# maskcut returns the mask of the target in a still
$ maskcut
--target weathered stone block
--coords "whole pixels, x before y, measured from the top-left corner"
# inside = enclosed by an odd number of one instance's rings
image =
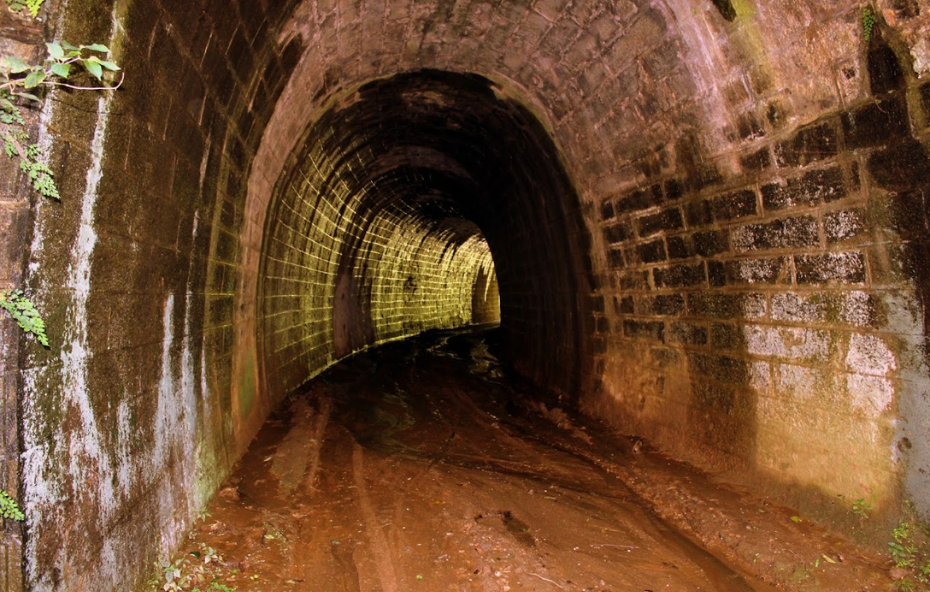
[[[726,231],[720,230],[702,232],[694,233],[693,238],[694,252],[703,257],[710,257],[725,252],[729,250],[729,235]]]
[[[836,338],[830,331],[793,327],[783,327],[759,325],[745,325],[743,329],[743,337],[745,341],[747,352],[755,356],[787,359],[798,362],[811,363],[825,363],[830,355],[832,345]]]
[[[626,213],[646,209],[660,204],[663,200],[661,185],[656,184],[648,188],[635,191],[617,199],[615,206],[617,213]]]
[[[701,317],[728,319],[750,318],[751,319],[764,317],[767,311],[767,300],[763,295],[754,293],[740,294],[725,294],[708,292],[687,294],[687,300],[689,315]]]
[[[634,252],[635,260],[642,263],[653,263],[667,260],[667,256],[664,243],[661,239],[635,246]]]
[[[625,261],[624,254],[622,249],[610,249],[607,254],[608,258],[608,266],[612,269],[620,269],[624,268],[626,264]]]
[[[930,159],[924,146],[919,142],[913,140],[900,143],[874,153],[869,157],[867,164],[868,172],[878,186],[893,191],[906,191],[930,184]]]
[[[765,132],[764,128],[752,113],[748,113],[740,115],[737,121],[737,131],[740,138],[744,140],[764,136]]]
[[[827,253],[819,255],[795,255],[795,264],[798,284],[806,284],[832,282],[845,283],[861,283],[865,281],[866,274],[864,254],[858,252],[845,252],[841,253]]]
[[[789,292],[773,295],[771,301],[771,319],[776,320],[812,323],[839,323],[860,326],[868,326],[876,323],[875,304],[871,295],[862,291],[852,291],[839,293],[797,293]]]
[[[706,345],[708,342],[708,331],[705,326],[692,323],[677,322],[671,324],[669,329],[669,341],[686,345]]]
[[[670,179],[664,183],[665,199],[669,201],[676,200],[684,196],[684,186],[676,179]]]
[[[828,243],[835,243],[860,240],[866,237],[870,228],[867,210],[861,208],[842,210],[825,214],[823,221],[825,235]]]
[[[776,257],[774,258],[765,258],[743,259],[725,262],[727,284],[771,284],[783,282],[790,280],[788,269],[789,257]]]
[[[725,266],[723,262],[711,260],[712,261],[707,261],[707,266],[708,282],[711,287],[723,287],[727,284]]]
[[[607,242],[612,244],[626,241],[633,238],[633,232],[632,225],[627,221],[623,221],[604,227],[604,235]]]
[[[799,130],[792,138],[778,143],[775,147],[776,163],[781,167],[791,167],[802,166],[838,155],[839,140],[833,121],[827,121]]]
[[[765,147],[751,153],[740,156],[740,165],[745,172],[757,172],[762,171],[770,167],[772,163],[771,153],[769,147]]]
[[[816,218],[809,216],[797,216],[760,224],[752,224],[734,229],[731,233],[731,242],[737,251],[746,251],[798,247],[814,247],[820,244],[819,230]]]
[[[751,190],[742,190],[714,197],[712,201],[712,207],[714,218],[719,221],[725,221],[757,214],[756,193]]]
[[[690,370],[693,374],[718,382],[725,382],[738,385],[746,384],[750,371],[750,365],[747,361],[729,356],[693,352],[689,352],[687,356]]]
[[[713,347],[717,349],[728,350],[738,350],[745,349],[745,340],[740,327],[735,325],[729,324],[715,323],[711,325],[710,336],[710,342]]]
[[[623,320],[623,332],[626,337],[631,338],[641,338],[664,342],[665,338],[665,324],[661,322],[647,321]]]
[[[619,307],[619,312],[622,314],[634,314],[634,298],[631,296],[625,296],[620,300]]]
[[[846,193],[842,170],[838,166],[826,169],[808,172],[800,178],[790,180],[785,184],[774,183],[763,186],[762,191],[763,205],[766,210],[777,210],[805,205],[812,206],[824,201],[832,201],[845,197]]]
[[[666,240],[669,259],[683,259],[691,257],[695,255],[695,251],[692,242],[692,237],[685,235],[669,237]]]
[[[661,231],[675,230],[683,227],[683,219],[679,208],[669,208],[659,213],[641,217],[636,221],[640,237],[645,237]]]
[[[697,263],[693,264],[684,264],[676,265],[666,268],[655,269],[653,273],[656,285],[663,288],[670,287],[685,287],[703,284],[706,280],[706,273],[704,263]]]
[[[693,227],[697,226],[701,226],[709,224],[713,221],[713,213],[711,204],[709,200],[700,200],[685,204],[686,216],[689,226]]]
[[[684,309],[685,302],[683,296],[676,294],[670,295],[660,295],[647,300],[649,313],[662,316],[677,315],[681,313]]]
[[[847,148],[854,149],[878,146],[888,143],[894,139],[906,137],[910,131],[906,102],[903,95],[898,95],[879,102],[870,103],[843,115],[842,121],[844,134]]]

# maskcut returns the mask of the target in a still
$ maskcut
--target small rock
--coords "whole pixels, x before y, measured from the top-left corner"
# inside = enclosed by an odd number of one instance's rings
[[[895,567],[890,570],[889,574],[892,580],[896,581],[901,580],[905,578],[910,575],[910,571],[908,569],[900,567]]]

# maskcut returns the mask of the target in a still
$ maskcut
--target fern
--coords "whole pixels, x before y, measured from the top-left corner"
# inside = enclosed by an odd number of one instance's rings
[[[9,313],[24,332],[33,334],[43,347],[49,347],[48,339],[45,332],[45,323],[31,301],[25,297],[21,290],[14,290],[6,292],[0,292],[0,307]]]
[[[11,495],[4,490],[0,490],[0,517],[17,521],[22,521],[26,518]]]
[[[28,11],[33,18],[37,17],[39,10],[46,0],[6,0],[12,11],[18,12],[24,9],[28,10]]]
[[[862,16],[861,14],[865,42],[870,41],[875,25],[878,23],[878,18],[869,5],[862,8]]]

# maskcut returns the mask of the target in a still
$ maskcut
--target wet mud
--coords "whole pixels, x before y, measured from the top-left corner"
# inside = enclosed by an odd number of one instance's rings
[[[273,414],[191,535],[189,548],[215,548],[225,567],[223,585],[242,590],[329,592],[486,591],[674,591],[765,592],[773,590],[888,590],[891,583],[879,560],[829,534],[788,519],[793,513],[713,481],[710,477],[649,450],[636,440],[610,433],[596,423],[573,414],[504,374],[495,355],[495,331],[434,333],[357,354],[310,382]]]

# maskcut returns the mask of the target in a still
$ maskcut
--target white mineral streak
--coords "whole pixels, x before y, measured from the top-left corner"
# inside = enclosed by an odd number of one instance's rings
[[[101,526],[112,517],[117,505],[113,462],[102,444],[88,385],[88,364],[92,358],[88,340],[88,319],[87,302],[90,295],[91,265],[97,241],[94,220],[99,185],[103,175],[104,148],[113,93],[104,93],[97,102],[97,119],[90,148],[91,165],[86,174],[85,188],[80,203],[80,223],[75,242],[71,250],[66,288],[71,293],[70,326],[63,328],[64,342],[60,355],[61,392],[58,413],[75,416],[80,425],[65,434],[58,426],[48,426],[50,418],[37,408],[25,405],[23,434],[25,451],[23,458],[24,504],[29,517],[32,534],[26,541],[25,560],[28,581],[35,592],[54,589],[47,560],[42,566],[36,559],[37,547],[44,539],[43,530],[61,527],[61,503],[68,499],[97,506],[95,518]],[[26,374],[26,398],[41,397],[50,407],[53,403],[48,387],[56,382],[53,367],[45,367]],[[54,139],[47,133],[55,111],[55,101],[47,100],[41,114],[39,145],[47,153]],[[104,550],[101,559],[100,581],[116,582],[119,571],[113,557]],[[39,199],[31,253],[41,254],[45,232]],[[66,569],[70,561],[67,545],[62,545],[55,561]],[[120,28],[115,7],[111,17],[110,40],[114,39]],[[39,271],[42,255],[35,255],[29,264],[30,275]],[[120,486],[129,481],[121,469],[116,475]],[[121,421],[125,413],[124,409],[117,409]]]
[[[50,96],[43,104],[40,114],[37,144],[42,152],[47,158],[52,147],[53,137],[48,131],[55,113],[57,102]],[[45,199],[40,199],[35,201],[34,212],[36,221],[34,226],[30,252],[33,254],[28,265],[30,276],[37,272],[40,265],[39,258],[36,254],[40,253],[44,240],[44,219],[41,215]]]
[[[25,450],[22,457],[23,477],[26,495],[24,501],[24,508],[31,522],[41,521],[44,514],[42,505],[49,504],[53,507],[61,500],[61,492],[58,483],[46,481],[43,477],[48,451],[48,442],[43,438],[37,436],[40,432],[42,417],[37,417],[30,405],[25,404],[23,415],[24,431],[23,435]],[[37,200],[34,209],[36,222],[34,226],[32,243],[30,248],[29,275],[33,276],[39,270],[41,248],[44,241],[44,220],[42,216],[43,200]],[[47,131],[54,115],[57,102],[51,99],[45,101],[40,116],[38,146],[47,154],[51,146],[52,138]],[[48,371],[44,369],[34,369],[23,372],[25,401],[35,401],[41,389],[41,379]]]
[[[24,452],[21,459],[25,494],[23,505],[31,524],[43,521],[45,507],[55,507],[62,499],[61,489],[58,482],[46,480],[43,475],[48,456],[48,443],[45,438],[38,437],[43,421],[27,403],[23,406],[23,426]],[[35,219],[32,242],[30,248],[31,257],[28,266],[29,277],[34,277],[40,267],[40,256],[45,234],[45,226],[42,211],[44,207],[44,200],[37,200],[34,207]],[[50,98],[44,102],[41,112],[37,144],[44,154],[49,154],[53,138],[48,131],[58,103]],[[42,379],[49,372],[45,368],[28,370],[23,373],[24,401],[35,401],[41,389]],[[37,304],[41,307],[43,301],[36,299]],[[60,442],[60,435],[56,434],[56,440]],[[27,549],[31,548],[27,542]]]
[[[180,388],[184,401],[185,432],[193,438],[197,425],[197,395],[195,385],[196,380],[193,354],[191,348],[191,322],[193,291],[192,286],[188,285],[185,306],[185,317]],[[196,238],[198,223],[198,218],[195,212],[192,234],[194,238],[193,243]]]
[[[106,470],[109,463],[99,441],[99,434],[90,395],[87,386],[87,364],[92,354],[89,348],[87,330],[87,302],[90,295],[91,260],[98,238],[93,223],[98,188],[102,175],[102,163],[104,152],[104,143],[109,115],[109,104],[113,93],[108,93],[98,100],[98,119],[91,147],[92,164],[87,174],[86,186],[81,205],[81,219],[77,240],[72,250],[72,263],[67,287],[73,292],[72,326],[68,333],[68,343],[61,352],[64,399],[79,410],[81,425],[78,437],[72,437],[70,442],[69,471],[74,483],[86,483],[97,477],[103,477],[99,473]],[[114,494],[111,481],[107,478],[99,478],[98,504],[104,519],[114,508]]]
[[[706,17],[706,13],[695,9],[694,3],[688,0],[667,0],[667,9],[671,13],[669,20],[677,31],[686,48],[681,56],[699,90],[698,95],[703,105],[701,115],[705,121],[704,130],[715,130],[702,136],[702,142],[713,152],[715,147],[725,146],[728,142],[723,133],[733,116],[726,98],[722,82],[730,79],[731,66],[725,52],[729,49]],[[743,86],[747,84],[746,77],[741,77]]]
[[[185,393],[176,389],[177,381],[172,360],[175,338],[173,325],[174,313],[174,294],[167,297],[163,314],[164,334],[154,432],[154,447],[150,466],[152,479],[160,482],[158,500],[161,538],[160,551],[165,554],[174,547],[181,534],[181,526],[187,518],[187,512],[179,511],[177,495],[188,491],[190,486],[189,479],[194,475],[191,462],[193,455],[186,450],[193,438],[185,433]],[[184,483],[174,482],[178,474],[184,479]],[[170,467],[173,456],[180,466]]]
[[[168,295],[163,312],[163,319],[164,335],[162,353],[162,360],[158,392],[157,408],[155,418],[153,466],[158,467],[167,464],[169,449],[167,436],[173,433],[177,424],[182,410],[176,407],[173,369],[171,362],[171,351],[174,339],[172,322],[174,311],[174,295]]]
[[[930,38],[923,36],[917,38],[911,49],[911,53],[913,60],[913,64],[914,72],[919,76],[923,76],[930,72]]]
[[[754,283],[765,282],[773,273],[777,273],[777,268],[782,265],[780,261],[775,258],[770,260],[743,260],[738,262],[738,274],[741,280],[746,283]]]

